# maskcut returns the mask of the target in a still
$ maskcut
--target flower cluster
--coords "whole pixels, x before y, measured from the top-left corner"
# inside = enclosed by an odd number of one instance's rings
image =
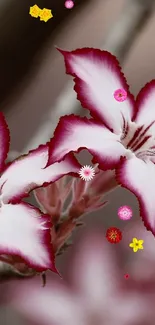
[[[75,84],[74,88],[77,94],[77,98],[83,107],[89,110],[92,118],[81,117],[72,115],[61,117],[49,146],[49,163],[61,161],[69,152],[78,152],[84,148],[88,150],[93,157],[92,163],[98,163],[99,169],[106,170],[114,170],[116,179],[118,184],[134,193],[139,201],[140,213],[145,226],[149,230],[155,235],[155,209],[154,198],[155,176],[155,113],[153,104],[155,100],[155,79],[147,84],[140,92],[135,100],[133,95],[130,93],[128,85],[117,60],[113,55],[106,51],[90,48],[82,48],[71,52],[58,49],[65,59],[66,73],[73,76]]]
[[[34,6],[30,7],[29,13],[32,17],[36,18],[40,18],[40,21],[42,21],[46,22],[53,17],[51,10],[46,8],[41,9],[35,4]]]
[[[40,146],[9,164],[5,164],[9,147],[9,131],[4,117],[0,113],[0,139],[1,143],[0,162],[0,170],[2,174],[0,180],[0,259],[16,266],[23,263],[39,272],[49,269],[56,272],[54,261],[54,256],[70,245],[69,238],[73,230],[82,223],[78,220],[84,214],[101,208],[105,205],[104,194],[120,185],[134,193],[138,199],[140,207],[140,214],[146,228],[155,236],[155,212],[154,197],[155,175],[155,115],[153,103],[155,102],[155,80],[146,85],[140,92],[135,101],[130,91],[123,73],[116,58],[108,52],[90,48],[84,48],[69,52],[60,50],[65,58],[66,72],[74,77],[76,95],[83,107],[90,111],[92,117],[88,118],[72,115],[61,117],[53,136],[48,143]],[[73,154],[85,148],[93,156],[92,163],[94,167],[86,166],[82,167]],[[34,17],[40,17],[40,20],[46,21],[52,16],[51,11],[45,8],[42,10],[36,5],[30,8],[30,14]],[[39,204],[40,209],[21,201],[31,190],[35,190],[35,196]],[[122,239],[122,235],[116,228],[106,234],[108,239],[116,243]],[[132,218],[132,211],[126,206],[119,209],[118,214],[121,219],[126,220]],[[67,174],[72,175],[72,180],[67,180]],[[69,204],[66,208],[66,200],[70,200]],[[142,249],[141,242],[138,248]]]

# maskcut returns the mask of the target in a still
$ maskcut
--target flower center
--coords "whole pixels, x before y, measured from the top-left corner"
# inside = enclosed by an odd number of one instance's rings
[[[151,157],[155,156],[155,140],[152,135],[150,129],[153,123],[146,127],[144,125],[140,126],[133,122],[127,123],[124,118],[123,116],[123,132],[121,136],[121,143],[139,158],[143,159],[150,158],[151,160]]]
[[[91,173],[91,171],[89,170],[85,170],[84,172],[85,176],[89,176]]]

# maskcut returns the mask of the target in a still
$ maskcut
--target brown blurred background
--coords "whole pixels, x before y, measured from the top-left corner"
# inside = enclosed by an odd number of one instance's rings
[[[134,0],[75,0],[75,6],[71,10],[64,8],[64,0],[38,0],[37,4],[41,7],[51,8],[54,17],[45,23],[33,18],[28,14],[30,5],[31,6],[35,3],[31,0],[24,2],[20,2],[16,0],[1,2],[0,38],[1,36],[0,53],[0,98],[1,108],[5,113],[11,132],[11,149],[21,151],[30,147],[29,143],[33,140],[32,147],[36,146],[39,142],[47,140],[52,133],[48,125],[48,133],[44,136],[42,129],[43,122],[47,123],[50,115],[52,126],[55,116],[65,114],[66,110],[74,110],[69,101],[64,100],[58,105],[62,91],[70,78],[64,74],[64,65],[61,56],[54,47],[56,45],[63,48],[72,49],[79,47],[86,46],[100,47],[104,48],[111,47],[114,53],[118,36],[114,34],[110,44],[106,46],[109,34],[112,30],[115,31],[115,26],[118,22],[126,6],[128,7],[122,22],[124,24],[130,25],[139,20],[139,15],[143,11],[146,13],[138,31],[133,29],[132,33],[126,36],[131,44],[126,53],[121,54],[124,62],[123,68],[133,92],[135,95],[146,82],[154,77],[154,59],[155,49],[154,42],[155,18],[153,10],[150,6],[154,1]],[[152,13],[146,23],[147,12]],[[117,31],[117,33],[122,33],[124,26]],[[58,110],[63,110],[59,114]]]

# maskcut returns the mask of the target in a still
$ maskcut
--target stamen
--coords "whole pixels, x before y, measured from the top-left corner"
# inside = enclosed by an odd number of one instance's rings
[[[147,150],[146,152],[151,155],[153,155],[151,156],[155,155],[155,151],[153,150]]]
[[[150,157],[154,157],[155,155],[155,151],[153,150],[146,150],[144,151],[138,152],[137,157],[141,158]]]
[[[126,121],[122,113],[123,125],[123,130],[121,138],[121,140],[124,140],[125,139],[127,135],[129,130],[129,126],[127,122],[126,124]]]
[[[135,141],[136,143],[138,139],[137,138],[141,131],[142,131],[143,127],[142,125],[141,127],[140,127],[136,130],[135,131],[135,132],[132,138],[129,142],[127,146],[128,148],[132,148],[132,147],[135,143]]]
[[[147,136],[140,142],[135,146],[133,148],[134,152],[135,151],[142,147],[144,144],[145,143],[148,141],[149,138],[150,140],[151,136],[149,135]]]
[[[120,139],[120,140],[125,147],[129,150],[130,155],[131,157],[131,153],[136,155],[137,157],[141,157],[141,159],[147,159],[155,156],[155,145],[154,147],[152,146],[155,142],[150,132],[147,131],[151,128],[150,127],[154,124],[154,122],[150,123],[150,125],[145,128],[144,125],[139,126],[134,123],[135,122],[128,123],[128,122],[124,117],[122,113],[123,126],[122,135]]]
[[[154,123],[155,122],[150,123],[150,125],[143,130],[143,127],[145,126],[142,126],[138,128],[133,137],[128,145],[128,146],[134,150],[137,150],[137,147],[140,140],[145,136],[147,132]],[[142,130],[144,131],[141,133],[140,133]],[[138,145],[141,145],[141,141],[140,144]]]
[[[151,122],[153,123],[149,123],[151,124],[146,128],[145,129],[141,135],[142,136],[144,136],[149,129],[154,123],[155,121]]]

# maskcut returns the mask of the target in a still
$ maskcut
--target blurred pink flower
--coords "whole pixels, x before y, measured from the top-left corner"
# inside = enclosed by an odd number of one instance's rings
[[[12,294],[12,306],[30,321],[43,325],[115,325],[125,325],[153,324],[148,322],[151,312],[149,302],[139,291],[134,288],[130,289],[130,279],[124,280],[124,271],[118,269],[118,262],[115,257],[116,256],[110,244],[106,242],[102,233],[98,232],[94,232],[84,237],[77,246],[72,258],[72,267],[68,272],[69,281],[68,285],[62,281],[50,280],[44,289],[34,279],[29,281],[24,284],[20,282],[16,288],[16,295],[13,290],[9,295],[9,299]]]

